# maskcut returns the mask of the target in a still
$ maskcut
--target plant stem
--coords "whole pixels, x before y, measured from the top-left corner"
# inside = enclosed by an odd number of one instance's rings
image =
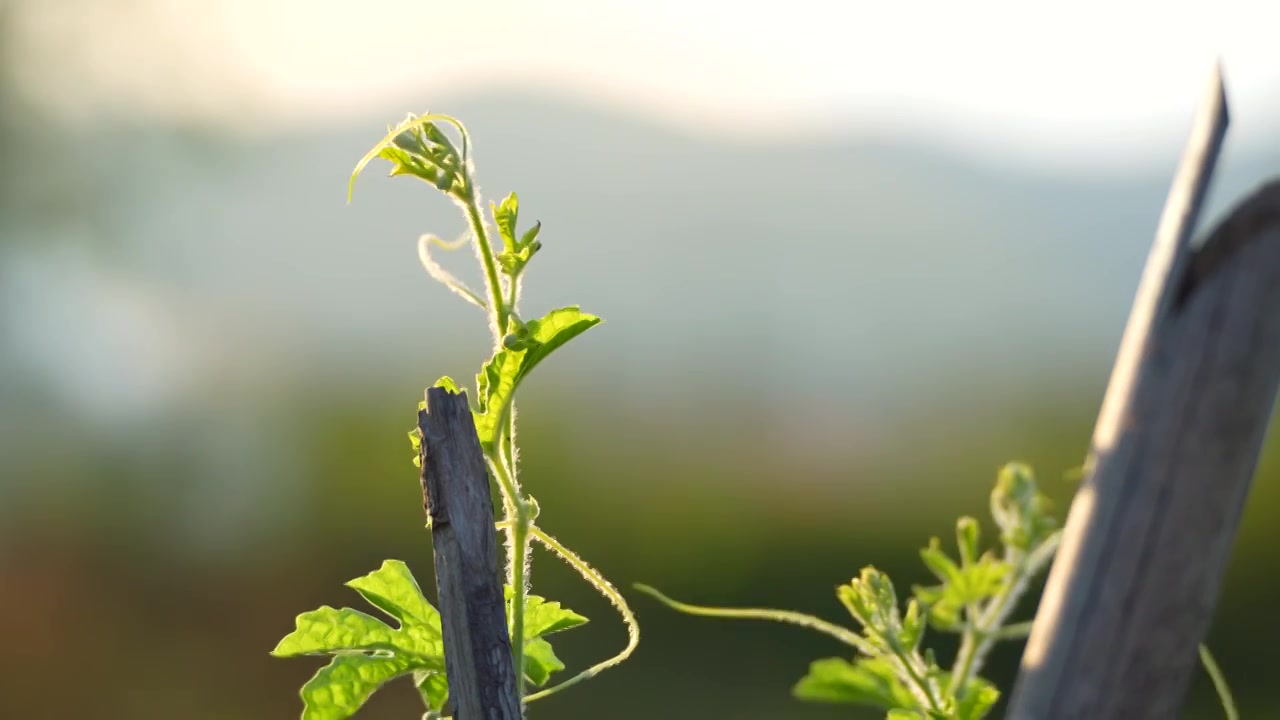
[[[517,306],[520,287],[520,278],[518,274],[510,278],[508,285],[509,287],[509,297],[507,303],[508,307],[514,310]]]
[[[892,652],[894,656],[903,670],[916,686],[916,692],[917,700],[930,709],[936,711],[942,710],[935,696],[934,687],[921,672],[917,664],[917,658],[909,656],[906,652],[899,649]]]
[[[1198,646],[1200,659],[1216,690],[1227,720],[1239,720],[1239,713],[1224,674],[1206,645],[1202,644]]]
[[[525,605],[527,593],[530,584],[532,547],[529,541],[529,534],[535,519],[531,510],[531,503],[522,495],[517,475],[515,445],[515,406],[513,398],[508,405],[508,423],[504,442],[499,443],[509,483],[514,495],[515,514],[510,547],[511,583],[513,590],[512,629],[513,653],[517,642],[521,647],[520,655],[515,655],[519,696],[524,697],[524,674],[522,665],[525,621]]]
[[[1006,560],[1014,567],[1012,580],[1002,588],[1000,593],[991,599],[979,615],[966,617],[966,624],[950,681],[946,690],[948,696],[954,696],[963,690],[980,669],[994,644],[1001,639],[999,630],[1026,590],[1031,580],[1053,556],[1061,536],[1060,533],[1054,533],[1031,552],[1011,551]]]
[[[526,512],[522,507],[518,512],[514,526],[512,547],[511,584],[513,589],[512,606],[512,626],[511,639],[517,684],[518,695],[523,699],[525,674],[523,666],[525,623],[524,613],[527,591],[527,568],[524,559],[528,551],[530,523]]]
[[[483,266],[485,277],[486,293],[491,311],[491,329],[494,336],[495,350],[500,350],[502,338],[506,330],[506,323],[510,310],[504,300],[494,252],[488,236],[479,206],[479,199],[469,172],[464,168],[462,172],[465,179],[465,189],[459,196],[477,247],[477,253]]]
[[[509,616],[513,661],[517,677],[518,694],[524,698],[524,670],[523,666],[525,618],[524,614],[527,592],[527,573],[526,560],[529,548],[529,535],[532,524],[530,516],[529,505],[521,495],[504,457],[500,456],[495,458],[490,457],[489,462],[504,496],[504,506],[507,512],[506,525],[508,540],[508,582],[512,589],[512,602]]]
[[[967,619],[965,628],[962,633],[961,643],[956,658],[950,680],[946,689],[947,695],[953,697],[969,682],[974,671],[974,666],[978,656],[979,634],[975,626],[975,621],[972,617]]]
[[[648,585],[634,584],[635,589],[651,596],[675,610],[692,615],[733,619],[754,619],[780,622],[807,628],[827,635],[845,644],[852,646],[865,655],[872,656],[878,654],[876,648],[856,633],[845,628],[813,616],[797,612],[773,609],[753,608],[736,608],[701,606],[684,603],[675,600]]]
[[[521,494],[515,472],[514,432],[515,428],[514,403],[508,407],[509,418],[506,432],[500,434],[497,444],[497,458],[488,458],[502,491],[508,529],[508,580],[512,590],[512,603],[510,611],[511,643],[518,695],[524,698],[524,649],[525,607],[528,583],[529,533],[532,523],[528,504]],[[494,251],[484,223],[477,193],[469,170],[465,162],[463,168],[464,190],[459,193],[484,271],[495,352],[502,350],[502,339],[516,300],[515,285],[513,280],[510,301],[504,298]]]
[[[638,624],[624,597],[600,573],[563,545],[535,525],[531,525],[530,530],[533,537],[541,542],[567,562],[576,570],[617,609],[628,629],[628,643],[620,653],[585,670],[566,681],[528,696],[525,700],[531,701],[543,698],[591,678],[603,671],[624,661],[632,654],[639,641],[639,631]]]

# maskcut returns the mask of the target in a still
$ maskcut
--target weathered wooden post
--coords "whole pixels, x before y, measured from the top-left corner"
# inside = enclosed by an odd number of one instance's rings
[[[1026,648],[1007,717],[1016,720],[1137,720],[1177,718],[1184,701],[1200,644],[1209,625],[1238,524],[1280,385],[1280,181],[1273,181],[1234,208],[1196,252],[1189,249],[1189,241],[1227,123],[1221,76],[1216,74],[1169,197],[1133,307],[1093,437],[1087,475],[1072,504],[1061,545]]]
[[[497,564],[493,508],[487,471],[466,395],[434,386],[426,391],[427,408],[419,412],[418,425],[421,436],[421,476],[425,509],[430,519],[449,693],[456,720],[520,720],[522,716],[506,619],[505,602]]]

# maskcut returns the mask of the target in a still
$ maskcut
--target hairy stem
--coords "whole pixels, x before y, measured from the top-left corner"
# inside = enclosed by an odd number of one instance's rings
[[[500,350],[502,340],[510,310],[502,296],[502,289],[495,254],[488,235],[479,205],[479,198],[469,172],[464,167],[465,188],[459,197],[476,243],[477,253],[484,269],[486,293],[490,310],[491,328],[495,343],[495,350]]]
[[[1012,579],[986,605],[983,611],[975,617],[968,617],[947,691],[948,696],[953,696],[962,690],[980,671],[988,654],[996,642],[1002,639],[1000,630],[1033,579],[1053,557],[1061,536],[1060,532],[1053,534],[1031,552],[1026,554],[1020,552],[1008,558],[1014,568]]]
[[[524,671],[523,667],[525,618],[524,613],[528,583],[526,561],[529,549],[529,535],[532,524],[529,505],[521,495],[504,457],[489,457],[489,463],[495,474],[502,492],[507,516],[503,521],[507,534],[508,556],[508,583],[512,589],[512,602],[509,613],[512,651],[519,695],[524,697]]]
[[[893,653],[900,667],[916,686],[911,690],[921,704],[931,710],[940,712],[941,708],[937,699],[934,684],[928,681],[921,667],[923,663],[918,657],[914,657],[899,649],[894,649]]]
[[[638,624],[624,597],[596,570],[559,542],[536,526],[530,526],[531,535],[563,559],[576,570],[617,609],[628,630],[628,643],[620,653],[581,672],[568,680],[528,696],[525,700],[531,701],[543,698],[591,678],[603,671],[624,661],[630,656],[638,644],[640,636]]]
[[[733,619],[751,619],[772,621],[804,627],[825,634],[870,656],[877,654],[876,649],[862,637],[848,629],[813,616],[797,612],[776,609],[715,607],[694,605],[676,601],[650,586],[642,584],[633,584],[635,589],[651,596],[674,610],[692,615]]]
[[[520,289],[520,279],[518,274],[510,278],[508,285],[509,296],[507,302],[508,307],[514,311],[517,306]]]
[[[516,673],[518,695],[523,699],[525,674],[523,666],[523,656],[525,629],[525,605],[527,593],[527,569],[524,559],[528,551],[530,523],[526,512],[522,508],[517,514],[513,532],[511,567],[511,585],[513,589],[512,605],[511,638],[514,664]]]

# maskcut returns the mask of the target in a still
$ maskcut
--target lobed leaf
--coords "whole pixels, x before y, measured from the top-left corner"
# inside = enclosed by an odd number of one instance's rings
[[[377,657],[361,655],[339,655],[312,677],[302,688],[300,694],[304,702],[303,720],[345,720],[353,715],[377,689],[387,682],[407,672],[412,667],[412,660],[400,657]]]
[[[300,614],[296,620],[296,629],[281,640],[271,654],[277,657],[289,657],[325,653],[352,651],[395,651],[397,643],[396,631],[374,617],[349,608],[336,609],[326,605],[316,610]]]
[[[560,602],[548,601],[537,595],[526,595],[524,629],[526,638],[536,638],[580,626],[588,622],[587,618],[561,606]],[[507,586],[507,597],[509,602],[511,595],[511,589]]]
[[[551,674],[564,669],[564,665],[555,654],[550,643],[541,638],[526,640],[524,647],[523,661],[525,677],[534,685],[541,686],[547,682]]]
[[[988,552],[975,559],[978,539],[976,522],[968,522],[963,518],[957,528],[958,542],[961,548],[962,564],[958,566],[941,549],[937,538],[931,539],[929,546],[921,550],[921,558],[933,574],[943,581],[939,586],[913,588],[916,599],[927,609],[930,622],[935,628],[946,631],[956,631],[961,625],[961,614],[964,609],[994,598],[1001,592],[1012,569],[1010,565]]]
[[[491,204],[491,212],[507,250],[513,250],[517,244],[516,229],[518,214],[518,198],[513,191],[499,204]]]
[[[368,602],[399,621],[403,626],[418,625],[440,638],[441,619],[437,610],[427,601],[413,575],[404,562],[397,560],[385,560],[379,570],[347,582],[346,586],[355,590]]]
[[[801,679],[793,689],[793,694],[798,698],[804,700],[868,705],[887,709],[916,707],[916,702],[910,691],[899,679],[893,666],[886,660],[878,658],[861,658],[852,663],[841,658],[829,658],[813,662],[807,675]]]
[[[505,274],[512,278],[518,277],[531,258],[541,247],[541,243],[535,241],[542,224],[538,222],[517,239],[518,199],[514,191],[500,204],[491,204],[491,211],[500,236],[503,240],[503,250],[494,257]]]
[[[537,595],[526,595],[525,603],[524,648],[524,673],[530,682],[538,686],[544,685],[552,673],[563,670],[565,666],[555,654],[550,643],[543,638],[547,635],[580,626],[588,622],[587,618],[561,606],[559,602],[549,601]],[[509,606],[513,595],[512,587],[507,584],[504,588],[505,597]]]
[[[377,618],[350,608],[336,609],[326,606],[297,616],[295,630],[282,639],[272,653],[280,658],[328,653],[336,656],[303,686],[301,696],[304,702],[303,720],[343,720],[353,713],[385,682],[404,675],[443,674],[445,669],[439,614],[422,595],[418,585],[405,563],[388,559],[378,570],[347,583],[371,604],[399,622],[399,628],[393,628]]]

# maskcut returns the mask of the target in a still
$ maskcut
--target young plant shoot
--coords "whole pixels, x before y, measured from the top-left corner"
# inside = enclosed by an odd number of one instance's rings
[[[958,519],[956,530],[959,562],[945,552],[936,537],[921,552],[922,560],[939,584],[915,587],[903,611],[889,577],[870,565],[847,584],[837,587],[836,595],[860,628],[857,632],[809,615],[785,610],[707,607],[677,602],[651,587],[638,584],[634,587],[680,612],[709,617],[768,620],[796,625],[821,632],[852,648],[852,659],[834,657],[815,661],[792,690],[799,700],[867,705],[886,710],[886,720],[980,720],[990,712],[1002,693],[981,675],[987,656],[998,641],[1025,639],[1031,631],[1031,621],[1010,623],[1010,616],[1032,581],[1052,563],[1062,535],[1029,466],[1012,462],[1000,470],[990,498],[990,511],[999,534],[1000,552],[982,551],[979,522],[970,516]],[[922,648],[926,628],[959,635],[959,647],[949,669],[942,668],[933,649]],[[1200,657],[1215,686],[1228,720],[1239,720],[1234,701],[1222,675],[1206,646],[1200,645]]]
[[[574,306],[555,309],[540,318],[524,320],[518,307],[524,271],[540,248],[540,222],[518,231],[518,197],[513,193],[489,208],[490,221],[486,221],[470,157],[471,141],[461,122],[444,114],[409,115],[356,164],[349,186],[349,197],[357,177],[373,159],[391,162],[391,175],[417,177],[448,197],[462,210],[484,278],[484,292],[475,292],[439,265],[431,256],[432,246],[452,248],[433,235],[424,235],[418,242],[419,258],[430,276],[484,312],[493,338],[492,355],[477,374],[473,415],[486,464],[500,491],[504,516],[495,529],[505,533],[507,557],[507,617],[522,703],[526,703],[565,689],[627,659],[639,641],[638,626],[622,595],[596,570],[537,526],[538,503],[523,490],[518,475],[514,394],[526,376],[553,351],[602,321]],[[332,660],[302,687],[303,720],[342,720],[352,716],[382,684],[399,677],[410,677],[422,696],[428,720],[450,717],[440,615],[422,594],[417,582],[403,561],[388,560],[376,571],[346,584],[397,623],[394,627],[358,610],[324,607],[298,616],[295,631],[283,638],[273,652],[275,656],[332,655]],[[545,636],[584,624],[587,618],[529,593],[531,542],[538,541],[566,561],[617,608],[628,629],[628,642],[620,653],[548,688],[549,676],[564,669]],[[409,435],[418,465],[421,439],[416,427]],[[459,393],[459,385],[445,376],[435,385]],[[442,127],[457,130],[457,143]]]
[[[889,576],[869,566],[847,584],[837,587],[837,596],[861,629],[857,632],[808,615],[782,610],[699,607],[677,602],[648,586],[635,586],[678,611],[713,617],[769,620],[798,625],[822,632],[853,648],[854,658],[835,657],[816,661],[792,691],[798,698],[812,701],[866,704],[886,709],[889,720],[977,720],[985,715],[1001,696],[998,690],[980,675],[987,654],[998,640],[1024,637],[1029,624],[1008,625],[1009,615],[1033,578],[1047,566],[1057,546],[1059,534],[1029,467],[1012,463],[1000,471],[990,502],[1003,553],[981,552],[979,523],[971,517],[960,518],[956,529],[959,563],[943,551],[936,537],[921,553],[924,563],[940,582],[937,586],[917,587],[903,612]],[[960,634],[960,648],[950,670],[942,669],[933,650],[921,647],[927,625],[939,631]]]

